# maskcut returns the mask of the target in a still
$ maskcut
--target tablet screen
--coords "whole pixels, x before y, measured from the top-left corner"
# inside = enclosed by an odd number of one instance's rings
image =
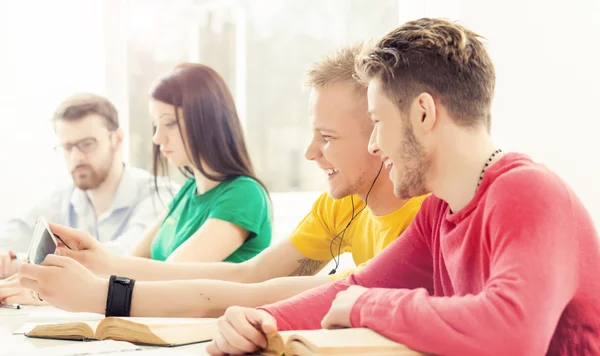
[[[45,258],[49,254],[53,254],[56,249],[56,245],[45,223],[39,220],[34,232],[33,240],[28,255],[28,262],[35,264],[40,264]]]

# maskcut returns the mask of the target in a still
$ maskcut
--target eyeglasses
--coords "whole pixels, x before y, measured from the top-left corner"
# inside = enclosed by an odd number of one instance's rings
[[[81,153],[86,154],[95,151],[98,145],[98,140],[94,137],[89,137],[80,140],[74,143],[69,143],[55,146],[54,150],[57,154],[70,155],[73,148],[76,147]],[[112,135],[111,131],[108,136]]]

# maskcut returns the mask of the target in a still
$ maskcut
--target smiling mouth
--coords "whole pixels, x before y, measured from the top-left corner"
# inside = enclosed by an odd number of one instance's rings
[[[336,169],[334,168],[324,169],[325,168],[321,169],[326,173],[328,177],[331,177],[340,172]]]
[[[385,170],[386,169],[392,169],[390,168],[394,165],[393,164],[389,158],[386,158],[383,162]]]

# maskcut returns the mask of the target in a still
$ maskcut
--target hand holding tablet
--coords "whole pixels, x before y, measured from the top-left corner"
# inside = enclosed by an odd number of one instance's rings
[[[70,249],[70,248],[59,236],[54,234],[50,228],[46,220],[41,216],[37,221],[36,227],[35,227],[32,241],[29,250],[27,260],[30,263],[37,264],[41,264],[48,254],[54,254],[59,241]]]

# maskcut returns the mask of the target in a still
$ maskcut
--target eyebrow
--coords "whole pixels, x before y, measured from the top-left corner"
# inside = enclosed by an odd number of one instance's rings
[[[176,116],[170,113],[161,113],[163,114],[159,115],[159,119],[160,119],[164,116],[173,116],[171,117]]]
[[[314,130],[321,132],[326,132],[334,134],[338,134],[337,133],[335,130],[326,128],[327,127],[315,127]]]
[[[73,145],[80,142],[91,139],[96,139],[96,137],[92,136],[88,136],[72,141],[66,141],[68,142],[59,141],[59,145]]]

